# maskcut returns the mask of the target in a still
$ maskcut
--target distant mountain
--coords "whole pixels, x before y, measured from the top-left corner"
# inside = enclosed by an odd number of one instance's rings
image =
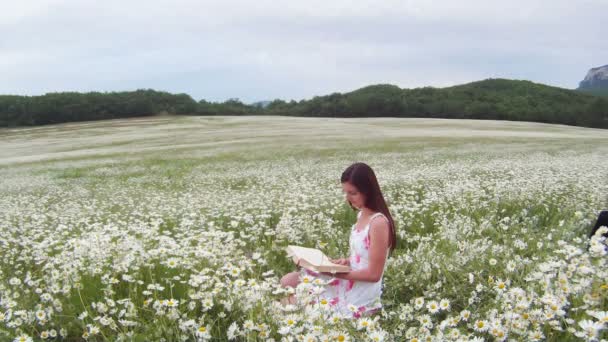
[[[255,107],[264,108],[268,106],[272,101],[259,101],[257,102],[251,103],[251,106]]]
[[[282,101],[273,101],[264,111],[269,114],[321,117],[410,117],[530,121],[602,128],[608,128],[608,99],[573,90],[549,86],[528,81],[501,79],[489,79],[461,85],[443,88],[428,87],[409,89],[403,89],[395,85],[385,84],[367,86],[348,93],[335,93],[297,102],[289,103]]]
[[[502,79],[489,79],[461,85],[443,88],[428,87],[407,89],[388,84],[371,85],[346,93],[334,93],[305,100],[287,102],[279,99],[272,101],[260,101],[250,105],[242,103],[237,99],[230,99],[222,103],[209,102],[204,100],[197,102],[186,94],[173,94],[151,90],[140,90],[133,92],[91,93],[51,93],[40,96],[0,96],[0,127],[29,126],[68,122],[123,118],[164,114],[207,115],[274,115],[320,117],[411,117],[529,121],[582,126],[608,129],[608,97],[590,95],[584,90],[565,89],[526,81]],[[590,91],[604,91],[599,86],[607,73],[608,66],[593,69],[584,85],[592,84],[595,88]]]
[[[578,90],[598,95],[608,95],[608,65],[604,65],[604,66],[593,68],[589,70],[583,81],[580,82]]]

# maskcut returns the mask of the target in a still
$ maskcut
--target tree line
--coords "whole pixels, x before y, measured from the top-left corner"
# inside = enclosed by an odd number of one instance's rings
[[[196,101],[186,94],[174,94],[152,90],[139,90],[131,92],[51,93],[40,96],[0,96],[0,126],[8,127],[53,124],[65,122],[85,121],[159,115],[272,115],[324,117],[412,117],[530,121],[601,128],[608,128],[608,97],[591,94],[524,81],[500,79],[490,79],[467,84],[443,88],[428,87],[411,89],[402,89],[393,85],[372,85],[347,93],[335,93],[299,101],[275,100],[264,106],[246,104],[234,98],[221,102]]]

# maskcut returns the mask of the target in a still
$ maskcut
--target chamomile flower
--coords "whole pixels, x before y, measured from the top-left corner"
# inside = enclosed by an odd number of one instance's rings
[[[428,314],[424,314],[419,317],[418,320],[422,326],[428,329],[432,328],[433,324],[431,319],[429,315]]]
[[[195,334],[198,338],[203,339],[210,339],[211,337],[208,327],[204,325],[200,325],[196,330]]]
[[[296,325],[298,321],[296,317],[297,316],[292,315],[288,315],[283,321],[284,324],[289,327],[292,327]]]
[[[474,322],[474,326],[473,327],[475,331],[480,332],[484,332],[488,330],[489,329],[489,325],[487,321],[483,320],[478,320]]]
[[[350,342],[351,340],[350,336],[347,332],[343,331],[339,331],[332,334],[333,340],[335,341],[346,342]]]
[[[597,337],[599,330],[603,329],[603,323],[599,322],[595,322],[588,320],[583,320],[578,323],[579,326],[582,330],[582,332],[575,332],[576,336],[581,338],[594,339]]]
[[[21,334],[12,341],[15,342],[31,342],[33,341],[32,338],[25,334]]]
[[[36,319],[40,320],[38,321],[43,321],[45,320],[47,316],[45,311],[43,310],[37,310],[35,316],[36,314]]]
[[[539,341],[544,340],[545,336],[540,330],[534,330],[536,331],[531,331],[528,335],[528,339],[531,341]]]
[[[439,304],[435,301],[430,301],[426,306],[428,310],[431,314],[435,314],[435,313],[439,312],[440,308]]]
[[[368,334],[368,337],[371,341],[376,342],[381,342],[385,340],[386,333],[376,330]]]
[[[451,329],[448,335],[450,339],[457,340],[459,337],[460,339],[461,334],[459,330],[457,329]]]
[[[423,306],[425,302],[425,301],[424,297],[417,297],[414,302],[414,305],[416,309],[421,309]]]
[[[494,286],[495,290],[501,293],[505,291],[507,289],[508,283],[507,281],[504,281],[500,279],[497,279]]]
[[[447,299],[442,299],[439,304],[441,310],[448,311],[450,308],[450,301]]]
[[[361,318],[359,318],[357,322],[357,330],[368,329],[373,323],[369,318],[365,317]]]

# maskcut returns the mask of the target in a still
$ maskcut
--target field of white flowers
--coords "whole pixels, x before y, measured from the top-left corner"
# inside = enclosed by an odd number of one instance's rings
[[[0,341],[196,341],[200,340],[227,341],[556,341],[608,339],[608,268],[601,238],[586,238],[599,210],[608,208],[608,131],[542,124],[484,121],[409,119],[351,119],[256,117],[163,117],[0,130]],[[312,279],[296,288],[300,303],[283,308],[278,301],[289,293],[279,285],[280,276],[295,269],[283,250],[289,243],[319,247],[332,257],[348,256],[348,236],[357,214],[346,204],[339,180],[342,170],[357,160],[373,167],[397,225],[398,245],[384,272],[383,310],[371,317],[353,318],[334,315],[325,303],[309,305],[308,293],[325,285]]]

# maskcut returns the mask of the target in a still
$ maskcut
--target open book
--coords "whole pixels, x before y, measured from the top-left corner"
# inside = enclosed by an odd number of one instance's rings
[[[329,258],[321,251],[317,249],[298,246],[290,245],[286,248],[287,256],[292,258],[292,260],[298,265],[312,271],[320,272],[341,273],[350,271],[350,267],[345,265],[341,265],[330,262]]]

